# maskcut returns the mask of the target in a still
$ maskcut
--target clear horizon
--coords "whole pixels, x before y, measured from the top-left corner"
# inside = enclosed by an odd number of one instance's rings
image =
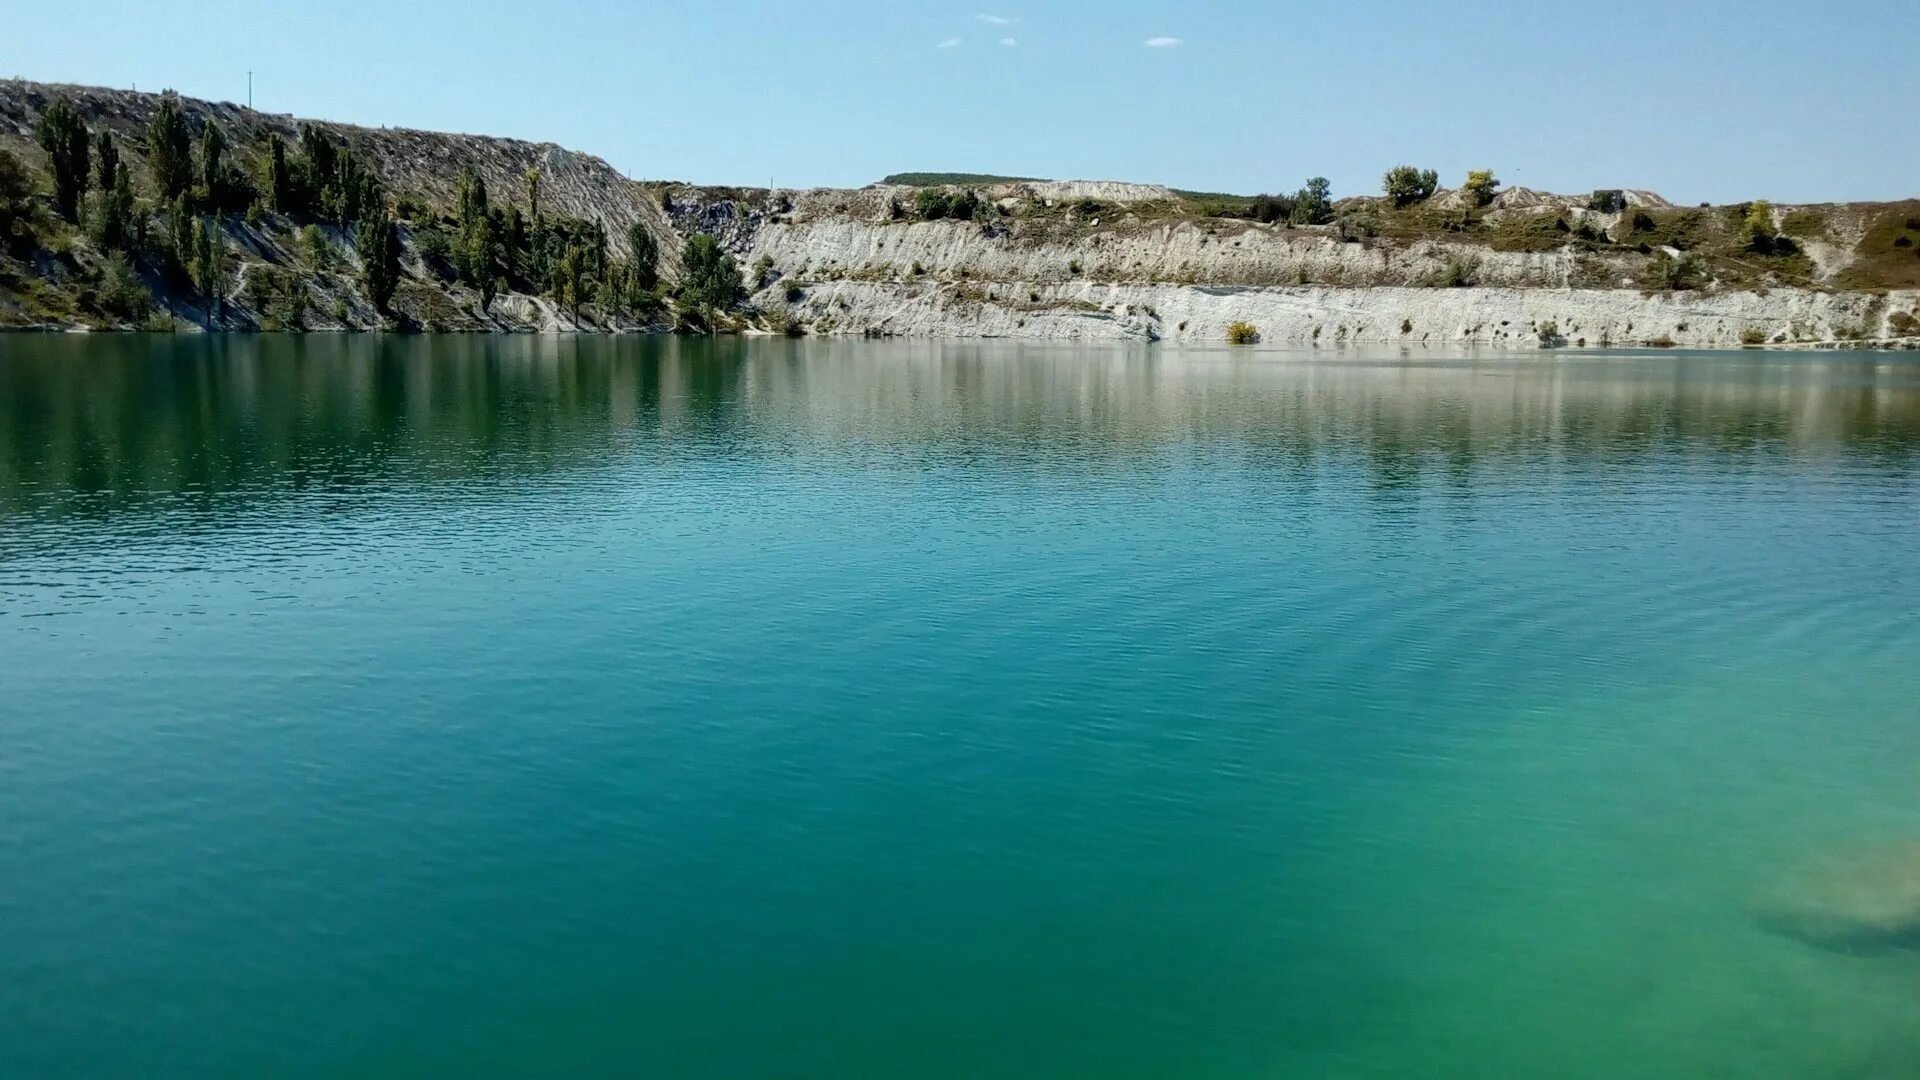
[[[365,125],[445,130],[547,141],[599,156],[633,177],[712,184],[856,187],[900,171],[959,171],[1142,182],[1248,194],[1292,190],[1310,175],[1328,175],[1338,196],[1377,192],[1382,170],[1403,162],[1436,169],[1451,187],[1471,168],[1492,168],[1507,185],[1574,193],[1608,186],[1650,189],[1678,203],[1878,201],[1920,196],[1920,153],[1901,119],[1920,93],[1920,69],[1904,51],[1920,34],[1920,4],[1846,0],[1816,8],[1777,2],[1674,5],[1624,0],[1603,25],[1586,5],[1485,4],[1476,18],[1406,0],[1381,0],[1360,8],[1271,10],[1239,0],[1200,12],[1151,2],[902,9],[865,0],[825,5],[799,22],[778,7],[735,0],[688,10],[567,1],[545,8],[539,25],[592,31],[556,41],[513,30],[529,23],[520,7],[431,2],[398,9],[349,0],[321,9],[266,11],[225,0],[199,4],[113,0],[15,12],[0,71],[26,79],[158,90],[245,103],[250,69],[257,109]],[[208,27],[258,27],[244,53],[227,53]]]

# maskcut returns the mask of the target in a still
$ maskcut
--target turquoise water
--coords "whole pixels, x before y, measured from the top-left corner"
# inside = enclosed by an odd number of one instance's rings
[[[1751,915],[1754,892],[1822,851],[1920,833],[1920,362],[1872,354],[1390,354],[1039,348],[972,344],[531,338],[95,339],[0,337],[0,1073],[9,1076],[653,1075],[682,1077],[1913,1076],[1920,1054],[1920,951],[1849,956],[1774,933]]]

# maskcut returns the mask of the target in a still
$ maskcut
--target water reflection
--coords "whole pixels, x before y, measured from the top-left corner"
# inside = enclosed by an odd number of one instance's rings
[[[479,483],[607,462],[637,445],[723,454],[869,456],[876,467],[911,466],[963,454],[1086,470],[1151,469],[1155,458],[1186,444],[1236,445],[1256,460],[1296,469],[1351,459],[1383,496],[1437,482],[1464,490],[1473,475],[1517,465],[1622,464],[1675,448],[1733,458],[1832,454],[1905,471],[1920,447],[1920,364],[1871,354],[1497,355],[1443,359],[1337,354],[1292,355],[1155,349],[1070,349],[971,343],[705,340],[583,337],[185,337],[19,338],[0,340],[0,513],[109,513],[156,496],[254,495],[279,490],[362,489],[389,481]]]

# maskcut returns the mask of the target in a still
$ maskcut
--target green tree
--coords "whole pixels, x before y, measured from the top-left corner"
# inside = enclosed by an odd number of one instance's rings
[[[567,247],[558,261],[556,272],[556,292],[561,303],[572,315],[577,324],[579,320],[579,307],[590,299],[591,282],[588,272],[588,253],[585,245],[576,243]]]
[[[134,234],[136,211],[130,173],[126,164],[115,159],[109,181],[103,174],[98,181],[101,185],[96,208],[91,218],[90,225],[94,239],[103,249],[114,251],[131,251],[135,246]],[[106,146],[110,153],[111,143]]]
[[[209,120],[204,126],[200,140],[197,167],[197,179],[207,205],[216,207],[221,205],[225,191],[226,143],[223,133],[217,124]]]
[[[259,192],[260,199],[267,209],[278,212],[285,212],[293,209],[293,181],[283,140],[276,133],[269,135],[267,152],[262,159]]]
[[[1491,204],[1501,183],[1490,170],[1469,170],[1462,189],[1471,205],[1475,207],[1483,207]]]
[[[715,238],[708,234],[698,233],[688,238],[683,252],[684,276],[682,287],[682,297],[696,308],[712,311],[729,309],[738,305],[746,296],[736,261],[721,248]]]
[[[0,149],[0,245],[12,237],[13,223],[21,216],[32,187],[25,167],[15,155],[4,149]]]
[[[355,231],[355,248],[361,262],[365,288],[377,311],[385,315],[400,278],[400,247],[395,222],[385,211],[363,217]]]
[[[1294,194],[1291,218],[1293,224],[1300,225],[1325,224],[1332,216],[1332,204],[1330,196],[1330,182],[1324,177],[1312,177]]]
[[[81,201],[88,183],[89,133],[70,101],[63,96],[55,99],[42,115],[37,132],[39,144],[48,156],[49,171],[53,180],[55,204],[60,216],[76,224],[80,219]]]
[[[175,284],[191,286],[197,257],[197,227],[186,196],[183,192],[176,196],[168,210],[167,219],[167,246],[161,251],[167,274]]]
[[[203,300],[209,328],[224,315],[224,306],[228,291],[231,263],[224,231],[216,217],[211,215],[201,220],[197,228],[192,229],[194,257],[191,264],[193,282]]]
[[[298,273],[290,272],[281,278],[283,290],[276,307],[275,317],[284,329],[296,331],[305,330],[305,319],[308,306],[308,295],[306,283]]]
[[[629,264],[632,288],[640,292],[651,293],[658,288],[658,244],[650,231],[638,221],[629,227],[628,236],[630,255]]]
[[[526,170],[524,181],[528,204],[528,217],[536,226],[541,222],[540,199],[540,186],[542,175],[540,168],[536,166]]]
[[[170,90],[162,94],[160,103],[147,126],[148,165],[155,186],[163,200],[170,202],[191,187],[193,176],[190,133],[176,94]]]
[[[460,278],[482,291],[482,312],[490,307],[503,253],[500,237],[505,223],[490,213],[488,195],[484,182],[470,165],[463,168],[456,184],[455,206],[457,242],[452,253]]]
[[[463,167],[456,181],[455,212],[456,221],[463,225],[486,216],[488,212],[488,194],[483,180],[470,164]]]
[[[310,205],[307,210],[319,210],[322,190],[332,182],[337,173],[337,149],[329,135],[312,124],[301,124],[299,131],[302,179]]]
[[[95,135],[92,159],[92,165],[94,173],[93,184],[95,190],[104,192],[109,190],[114,186],[121,164],[117,146],[110,133],[103,131]]]
[[[498,268],[502,253],[498,235],[490,219],[483,217],[470,224],[463,234],[461,249],[463,264],[462,275],[482,293],[482,312],[489,310],[499,279]]]
[[[1405,207],[1429,199],[1438,189],[1438,174],[1432,169],[1421,170],[1409,165],[1399,165],[1390,169],[1384,174],[1383,185],[1385,193],[1397,207]]]

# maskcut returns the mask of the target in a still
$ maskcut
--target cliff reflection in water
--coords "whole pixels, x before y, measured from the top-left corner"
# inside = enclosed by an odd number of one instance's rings
[[[112,514],[157,499],[244,500],[283,491],[376,491],[394,485],[487,485],[634,459],[783,456],[889,469],[934,467],[958,454],[1053,470],[1151,470],[1162,456],[1194,444],[1235,446],[1278,467],[1355,466],[1383,490],[1491,478],[1504,469],[1627,466],[1651,454],[1682,449],[1720,456],[1810,455],[1909,470],[1920,447],[1920,364],[1879,355],[1761,353],[1450,358],[1333,353],[1299,354],[891,342],[569,337],[9,338],[0,349],[0,514]]]

